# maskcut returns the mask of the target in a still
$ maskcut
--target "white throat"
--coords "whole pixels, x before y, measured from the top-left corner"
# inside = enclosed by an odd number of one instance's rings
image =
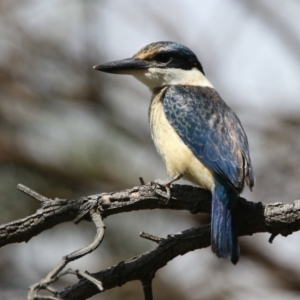
[[[212,85],[206,78],[199,70],[195,68],[191,70],[185,70],[174,68],[165,69],[161,68],[149,68],[149,69],[132,73],[135,78],[143,83],[150,88],[150,90],[164,86],[169,85],[194,85],[201,86],[214,87]]]

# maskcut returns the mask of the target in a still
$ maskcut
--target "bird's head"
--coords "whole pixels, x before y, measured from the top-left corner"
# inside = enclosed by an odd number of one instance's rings
[[[212,86],[206,78],[201,64],[194,53],[190,49],[183,45],[173,42],[164,41],[160,42],[152,43],[144,47],[131,58],[111,62],[94,66],[94,69],[104,72],[116,74],[127,74],[132,75],[147,86],[152,90],[159,87],[178,84],[187,85],[191,85]]]

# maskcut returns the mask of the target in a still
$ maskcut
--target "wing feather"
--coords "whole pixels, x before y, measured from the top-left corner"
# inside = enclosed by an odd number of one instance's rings
[[[201,162],[226,179],[238,190],[242,190],[245,181],[251,188],[254,184],[254,175],[250,158],[249,151],[248,140],[240,121],[234,112],[226,104],[215,90],[209,87],[172,85],[166,90],[164,100],[164,109],[167,119],[184,142],[193,152]]]

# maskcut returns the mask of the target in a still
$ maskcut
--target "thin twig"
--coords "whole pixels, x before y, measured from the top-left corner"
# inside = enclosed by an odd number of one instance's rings
[[[140,180],[141,185],[145,185],[145,182],[143,178],[141,177],[139,177],[139,182]]]
[[[153,300],[152,285],[152,281],[154,276],[147,276],[141,280],[142,282],[144,296],[144,300]]]
[[[152,241],[158,244],[164,239],[158,236],[153,235],[145,232],[141,232],[140,234],[140,238],[141,237],[148,240]]]
[[[45,289],[52,293],[56,296],[58,294],[56,290],[48,286],[52,283],[58,280],[62,276],[66,274],[71,273],[72,270],[70,269],[60,275],[59,274],[68,263],[88,254],[95,250],[101,243],[103,239],[105,230],[105,226],[103,222],[102,218],[99,212],[95,210],[90,211],[91,218],[95,225],[97,230],[95,237],[92,243],[87,246],[76,251],[68,255],[63,257],[59,263],[39,282],[29,287],[28,300],[33,300],[37,298],[37,292],[42,289]],[[86,273],[78,271],[74,271],[73,274],[79,275],[85,278],[95,284],[100,291],[104,291],[101,281],[94,278],[90,275]]]
[[[91,282],[95,285],[96,285],[100,292],[104,291],[104,289],[101,281],[98,280],[92,276],[87,272],[83,272],[79,270],[76,270],[77,275],[79,275],[84,278],[85,278]]]
[[[24,185],[20,184],[18,184],[17,187],[19,190],[33,198],[41,202],[51,201],[51,199],[45,197],[40,194],[29,188]]]
[[[96,227],[97,231],[97,232],[94,239],[92,243],[87,246],[76,251],[66,256],[66,257],[69,262],[77,259],[95,250],[101,243],[103,239],[105,231],[105,227],[106,228],[104,224],[101,216],[98,212],[94,210],[91,214],[92,221],[93,221]]]
[[[279,234],[276,233],[272,233],[268,241],[271,245],[277,235]]]

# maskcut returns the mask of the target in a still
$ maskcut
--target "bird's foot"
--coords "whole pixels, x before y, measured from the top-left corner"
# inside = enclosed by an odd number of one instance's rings
[[[155,184],[166,189],[166,204],[168,203],[171,198],[171,191],[170,186],[171,188],[172,183],[183,177],[181,176],[183,175],[179,174],[171,178],[165,179],[167,180],[162,180],[158,179],[154,181]]]

